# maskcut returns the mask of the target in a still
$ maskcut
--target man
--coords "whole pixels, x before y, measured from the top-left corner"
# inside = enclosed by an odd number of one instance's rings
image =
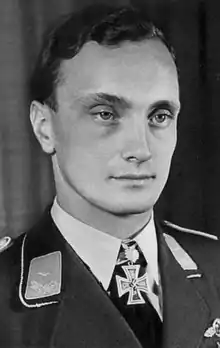
[[[0,259],[0,342],[1,347],[89,347],[96,348],[185,347],[217,347],[220,334],[220,305],[217,285],[219,276],[215,266],[220,260],[218,255],[216,237],[178,227],[167,222],[161,224],[153,217],[153,208],[166,182],[176,141],[177,118],[180,108],[178,79],[174,56],[162,33],[149,22],[143,12],[131,8],[113,9],[103,6],[93,6],[77,14],[73,14],[52,31],[42,50],[32,82],[33,99],[30,111],[30,117],[34,132],[44,151],[51,156],[56,187],[56,198],[39,223],[30,231],[21,236],[9,246],[9,239],[2,240],[2,251]]]

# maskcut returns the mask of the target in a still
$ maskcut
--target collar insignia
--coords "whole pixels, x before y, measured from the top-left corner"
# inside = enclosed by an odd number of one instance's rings
[[[173,237],[167,234],[164,234],[165,240],[168,246],[176,260],[185,271],[193,271],[201,275],[198,269],[197,265],[194,261],[189,255],[180,245]]]
[[[32,300],[39,299],[55,295],[60,293],[61,289],[61,251],[57,251],[32,259],[30,264],[27,283],[24,298],[27,300]]]

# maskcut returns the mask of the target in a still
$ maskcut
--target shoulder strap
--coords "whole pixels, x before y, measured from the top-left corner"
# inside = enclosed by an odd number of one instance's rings
[[[192,229],[185,228],[168,221],[165,220],[164,223],[167,226],[175,229],[179,231],[192,234],[209,238],[209,239],[218,240],[218,237],[215,235],[214,235],[200,231],[199,231]]]

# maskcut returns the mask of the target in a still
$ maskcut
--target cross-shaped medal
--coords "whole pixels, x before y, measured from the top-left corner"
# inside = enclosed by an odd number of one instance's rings
[[[139,279],[138,277],[140,266],[141,265],[124,265],[126,266],[122,266],[122,268],[126,276],[126,278],[116,275],[116,280],[118,291],[119,297],[123,296],[128,291],[129,295],[127,303],[129,305],[138,304],[142,304],[146,303],[141,293],[142,291],[146,293],[148,292],[148,281],[146,272],[143,276],[142,275]]]

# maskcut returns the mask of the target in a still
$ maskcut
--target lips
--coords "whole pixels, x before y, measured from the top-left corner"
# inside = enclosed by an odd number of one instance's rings
[[[115,175],[117,176],[112,176],[113,179],[120,180],[137,180],[135,181],[142,180],[146,180],[155,178],[155,175],[153,174],[139,174],[129,173],[125,173],[127,174]]]

